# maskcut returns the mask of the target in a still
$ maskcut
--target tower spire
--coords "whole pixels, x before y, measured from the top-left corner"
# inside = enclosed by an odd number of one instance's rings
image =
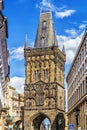
[[[66,54],[65,49],[64,43],[63,46],[62,50],[63,54]]]
[[[25,48],[28,48],[28,35],[26,33],[25,42]]]
[[[35,42],[34,47],[39,48],[51,47],[52,46],[57,45],[57,40],[55,34],[53,22],[52,17],[52,12],[45,10],[45,12],[43,11],[42,13],[41,11],[40,18],[37,31],[36,38]]]

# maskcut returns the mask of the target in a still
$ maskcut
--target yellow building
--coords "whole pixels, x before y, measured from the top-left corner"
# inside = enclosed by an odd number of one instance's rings
[[[76,130],[77,128],[77,127],[82,130],[86,130],[87,128],[87,32],[86,30],[83,36],[79,47],[78,48],[77,52],[70,68],[69,72],[67,76],[68,90],[68,114],[69,124],[74,124]]]

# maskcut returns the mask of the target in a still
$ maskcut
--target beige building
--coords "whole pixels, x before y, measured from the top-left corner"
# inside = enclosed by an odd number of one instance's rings
[[[75,126],[75,130],[76,128],[77,127],[82,130],[86,130],[87,128],[87,32],[86,30],[82,38],[81,42],[74,59],[70,68],[69,72],[67,76],[68,90],[68,112],[69,124],[74,124]]]
[[[22,116],[22,109],[21,109],[24,105],[24,94],[19,94],[15,88],[10,86],[7,86],[5,97],[5,102],[7,109],[8,107],[6,119],[8,118],[12,120],[9,122],[12,122],[8,124],[9,127],[13,129],[13,128],[17,129],[15,128],[21,128],[22,130],[22,119],[23,121]],[[9,118],[8,116],[9,114]]]
[[[33,48],[28,47],[28,45],[27,40],[26,40],[24,52],[25,60],[25,73],[26,71],[24,94],[24,101],[25,99],[24,106],[24,130],[29,130],[27,129],[34,130],[40,130],[40,128],[42,121],[47,117],[50,122],[50,128],[51,130],[55,130],[59,129],[64,130],[65,124],[65,99],[64,80],[64,67],[66,58],[65,53],[64,46],[62,51],[59,49],[58,44],[55,33],[52,18],[52,13],[50,12],[41,12],[36,37],[35,43]]]

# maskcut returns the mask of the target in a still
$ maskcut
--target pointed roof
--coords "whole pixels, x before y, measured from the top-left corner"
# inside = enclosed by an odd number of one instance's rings
[[[55,32],[54,29],[52,17],[52,13],[48,11],[49,12],[41,12],[40,14],[40,18],[37,31],[36,38],[35,42],[34,47],[38,48],[42,48],[47,47],[54,46],[58,45]]]

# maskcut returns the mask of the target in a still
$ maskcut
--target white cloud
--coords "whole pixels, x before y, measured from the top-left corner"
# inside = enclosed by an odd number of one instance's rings
[[[43,8],[44,7],[51,8],[52,6],[52,4],[46,0],[42,0],[41,4]]]
[[[75,10],[65,10],[61,12],[56,11],[55,13],[56,17],[61,18],[67,17],[72,15],[72,14],[76,12]]]
[[[17,76],[10,78],[10,80],[9,85],[17,89],[18,92],[20,93],[24,92],[24,88],[25,78],[23,77],[18,77]]]
[[[74,29],[67,29],[64,31],[72,36],[77,36],[77,31]]]
[[[72,50],[66,50],[66,54],[67,62],[72,62],[73,58],[74,58],[75,52]]]
[[[56,14],[54,15],[58,18],[62,18],[70,16],[74,13],[76,12],[76,10],[70,9],[65,9],[65,6],[60,7],[56,7],[53,3],[52,5],[52,1],[48,0],[41,0],[43,1],[39,4],[36,4],[36,7],[43,9],[42,10],[46,9],[44,10],[48,9],[46,10],[51,10]]]
[[[79,27],[79,29],[85,29],[87,26],[87,24],[81,24]]]
[[[74,38],[68,37],[70,36],[57,35],[57,36],[59,47],[62,51],[62,46],[64,45],[65,46],[66,54],[66,63],[69,64],[71,63],[75,55],[77,49],[80,43],[81,39],[83,35],[83,31],[82,33]]]
[[[11,50],[10,51],[10,60],[14,60],[12,59],[19,60],[23,60],[24,58],[24,47],[17,47],[19,48],[15,48]]]

